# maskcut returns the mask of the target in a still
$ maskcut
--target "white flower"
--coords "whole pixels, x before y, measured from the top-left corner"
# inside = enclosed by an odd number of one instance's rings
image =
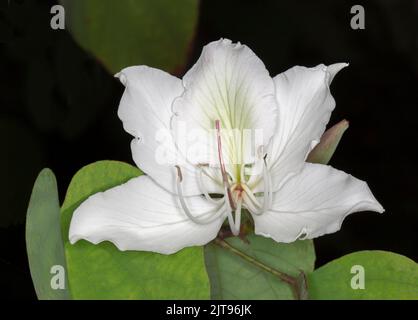
[[[70,226],[69,237],[71,244],[82,238],[95,244],[108,239],[121,250],[142,250],[170,254],[188,246],[203,245],[215,238],[226,218],[234,235],[239,233],[242,209],[247,209],[254,221],[256,234],[270,237],[279,242],[292,242],[300,238],[313,238],[339,230],[343,220],[350,213],[367,210],[383,212],[383,208],[375,199],[366,183],[329,166],[305,162],[307,155],[318,142],[325,129],[335,105],[329,86],[336,73],[347,65],[342,63],[311,68],[296,66],[272,78],[259,58],[246,46],[223,39],[206,45],[200,58],[181,80],[157,69],[141,66],[125,68],[117,75],[126,88],[120,103],[118,114],[126,131],[134,136],[131,146],[134,161],[146,174],[121,185],[90,197],[75,210]],[[200,152],[191,152],[178,146],[189,143],[191,139]],[[244,139],[246,129],[256,136],[260,131],[257,139]]]

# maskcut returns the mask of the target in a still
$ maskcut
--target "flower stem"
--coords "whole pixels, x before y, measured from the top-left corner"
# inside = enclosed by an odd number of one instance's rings
[[[286,283],[291,287],[294,297],[298,300],[306,298],[306,287],[299,285],[300,281],[296,278],[276,269],[270,267],[266,265],[236,248],[231,245],[226,241],[218,237],[214,241],[217,245],[223,248],[240,257],[255,266],[263,270],[272,274],[277,277],[282,281]],[[304,278],[303,272],[302,277]]]

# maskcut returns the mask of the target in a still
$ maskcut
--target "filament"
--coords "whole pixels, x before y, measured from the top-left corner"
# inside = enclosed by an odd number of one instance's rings
[[[236,236],[240,234],[241,216],[243,204],[250,213],[256,215],[260,215],[271,209],[273,200],[271,175],[269,174],[265,157],[259,160],[263,161],[262,174],[264,192],[262,201],[260,201],[248,185],[245,174],[246,164],[241,164],[238,180],[236,180],[231,188],[230,179],[226,170],[225,163],[223,158],[220,120],[216,120],[215,125],[217,136],[217,145],[218,157],[222,178],[224,193],[223,197],[218,199],[213,198],[210,194],[203,178],[203,174],[212,179],[219,184],[219,179],[214,179],[205,171],[205,165],[198,165],[198,181],[201,193],[207,201],[216,205],[213,209],[197,214],[193,214],[186,202],[183,190],[183,176],[180,167],[176,164],[177,174],[176,184],[178,197],[181,207],[186,216],[196,224],[203,225],[211,223],[218,219],[227,217],[232,234]]]
[[[237,206],[235,210],[235,220],[232,214],[232,209],[228,201],[225,201],[226,212],[230,229],[233,235],[235,236],[239,235],[240,230],[241,218],[242,202],[242,198],[243,197],[239,196],[237,202]]]
[[[223,199],[213,199],[209,194],[202,178],[203,172],[203,170],[201,166],[199,166],[199,184],[200,188],[203,193],[203,194],[207,200],[213,203],[218,204]]]
[[[260,203],[246,183],[242,183],[242,187],[244,191],[245,191],[243,195],[247,208],[252,214],[256,215],[260,215],[267,211],[271,209],[272,203],[272,195],[271,178],[268,173],[267,166],[265,160],[263,160],[263,179],[264,189],[263,204]]]
[[[219,159],[220,167],[222,175],[225,191],[225,195],[227,195],[229,203],[231,210],[235,208],[235,204],[233,200],[229,184],[228,176],[226,171],[222,153],[221,133],[220,128],[220,120],[216,120],[215,122],[215,126],[217,134],[218,157]]]
[[[213,216],[206,219],[202,219],[201,217],[197,217],[193,215],[186,203],[185,198],[183,194],[182,181],[182,175],[180,167],[176,165],[177,173],[177,178],[176,180],[178,196],[182,209],[189,219],[190,219],[195,223],[200,225],[209,224],[213,222],[218,219],[222,215],[223,205],[218,205],[217,208],[207,211],[201,214],[201,216],[211,215]]]
[[[263,212],[264,212],[268,211],[271,207],[272,200],[271,187],[271,180],[267,170],[267,167],[265,159],[263,159],[263,177],[264,191],[263,208]]]
[[[242,196],[245,203],[246,207],[250,213],[255,215],[259,215],[263,214],[263,212],[259,207],[258,205],[253,202],[248,193],[244,192]]]
[[[237,201],[237,207],[235,211],[235,225],[234,223],[235,232],[235,234],[231,227],[231,232],[236,236],[238,235],[240,231],[241,219],[242,201],[242,197],[240,196]]]

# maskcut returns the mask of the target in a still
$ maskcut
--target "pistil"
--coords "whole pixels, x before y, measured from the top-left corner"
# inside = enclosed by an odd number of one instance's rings
[[[216,120],[215,122],[215,126],[217,134],[218,157],[219,159],[220,167],[223,180],[224,186],[229,203],[232,210],[235,210],[235,204],[233,200],[231,191],[229,183],[228,175],[226,171],[225,166],[223,159],[222,148],[221,135],[220,124],[220,120]]]
[[[245,174],[245,164],[241,164],[238,180],[231,187],[222,152],[222,143],[220,121],[216,119],[215,125],[217,136],[218,157],[224,191],[222,198],[214,199],[209,193],[204,183],[203,174],[208,175],[204,170],[206,165],[197,165],[199,171],[198,178],[199,185],[203,196],[210,202],[216,205],[216,208],[203,213],[199,213],[198,216],[192,213],[186,202],[184,195],[182,184],[183,178],[182,171],[178,165],[175,166],[177,173],[177,191],[181,207],[186,215],[194,222],[198,224],[208,224],[226,215],[232,234],[236,236],[240,234],[241,214],[243,205],[253,214],[260,215],[269,210],[270,210],[272,202],[271,182],[266,163],[265,158],[262,159],[263,163],[263,170],[262,174],[263,178],[264,189],[263,204],[260,203],[252,190],[247,184],[247,180]]]

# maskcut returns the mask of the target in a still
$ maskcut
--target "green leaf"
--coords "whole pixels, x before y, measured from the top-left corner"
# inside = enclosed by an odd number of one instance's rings
[[[70,295],[68,291],[65,274],[66,267],[64,249],[61,233],[60,222],[60,211],[56,179],[53,173],[50,169],[43,169],[37,177],[32,193],[27,213],[26,226],[26,243],[30,269],[31,274],[36,293],[38,298],[43,300],[50,299],[69,299]],[[57,280],[63,281],[64,288],[53,289],[52,283],[57,274],[53,266],[59,266],[63,268],[62,278]]]
[[[344,256],[325,265],[316,270],[308,276],[308,285],[310,298],[315,299],[418,299],[418,264],[406,257],[398,254],[382,251],[361,251]],[[364,289],[352,289],[352,280],[355,288],[360,284],[359,275],[361,278],[361,267],[364,271]]]
[[[61,0],[66,12],[66,23],[77,42],[85,49],[91,52],[113,73],[120,71],[122,68],[133,65],[144,64],[170,71],[174,71],[185,64],[185,58],[197,24],[199,0],[182,0],[178,1],[166,0],[135,0],[125,1],[103,0]]]
[[[140,170],[125,163],[114,161],[100,161],[82,168],[72,179],[62,208],[63,224],[70,290],[74,299],[209,299],[209,280],[205,270],[203,248],[199,247],[186,248],[173,255],[163,255],[149,252],[129,251],[119,251],[111,242],[104,242],[94,245],[86,241],[79,241],[72,246],[68,240],[68,230],[73,211],[86,199],[93,194],[123,183],[141,174]]]
[[[248,243],[237,237],[233,237],[222,241],[217,240],[205,247],[206,264],[211,284],[211,295],[213,299],[292,299],[296,298],[293,286],[281,279],[283,274],[289,275],[296,280],[301,276],[301,272],[306,273],[313,272],[315,257],[313,242],[309,240],[299,241],[289,244],[277,243],[270,239],[254,235],[246,236]],[[300,293],[304,292],[303,288],[299,288]],[[298,286],[299,282],[294,284]]]
[[[306,161],[312,163],[328,164],[336,149],[344,133],[349,127],[349,123],[347,120],[343,120],[333,126],[324,133],[321,138],[320,141],[309,154]]]

